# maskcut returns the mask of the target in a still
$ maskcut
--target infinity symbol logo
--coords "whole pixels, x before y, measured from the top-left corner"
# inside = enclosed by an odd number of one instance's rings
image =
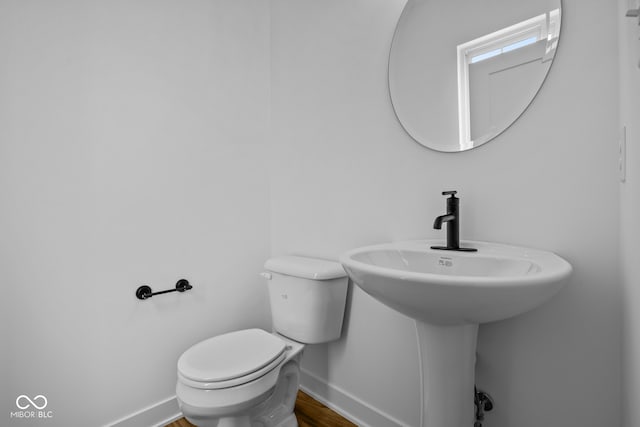
[[[47,406],[48,402],[45,396],[41,395],[36,396],[32,399],[25,395],[19,395],[16,400],[16,406],[20,409],[24,410],[32,406],[39,410],[43,409]],[[40,407],[35,401],[40,400],[39,399],[43,402]],[[28,403],[21,405],[21,400],[24,404],[25,399]]]

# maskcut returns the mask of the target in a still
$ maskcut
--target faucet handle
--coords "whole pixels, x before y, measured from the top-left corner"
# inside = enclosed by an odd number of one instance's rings
[[[453,197],[457,194],[457,191],[453,190],[449,190],[451,191],[444,191],[443,190],[442,195],[446,196],[449,195]]]

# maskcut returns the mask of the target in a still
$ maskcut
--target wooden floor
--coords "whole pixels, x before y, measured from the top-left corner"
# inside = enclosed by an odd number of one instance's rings
[[[300,390],[298,394],[295,407],[295,412],[299,427],[357,427],[356,425],[342,417],[333,411]],[[168,427],[193,427],[193,425],[183,418],[165,426]]]
[[[299,390],[294,411],[300,427],[357,427],[356,424],[349,421],[303,392]]]

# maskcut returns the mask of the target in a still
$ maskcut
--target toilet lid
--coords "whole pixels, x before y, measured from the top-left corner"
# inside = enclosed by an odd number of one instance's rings
[[[247,329],[233,332],[213,337],[196,344],[184,352],[178,362],[178,371],[185,378],[199,382],[211,383],[231,380],[249,375],[271,364],[283,356],[286,345],[284,341],[261,329]]]

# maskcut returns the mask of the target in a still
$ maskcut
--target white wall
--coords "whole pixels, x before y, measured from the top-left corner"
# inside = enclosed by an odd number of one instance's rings
[[[9,419],[18,395],[46,395],[53,417],[46,426],[93,426],[108,423],[175,394],[176,359],[190,344],[216,333],[249,326],[269,327],[267,299],[262,281],[256,276],[269,252],[268,172],[264,162],[269,115],[269,5],[258,0],[198,1],[0,1],[0,270],[2,285],[0,425],[39,425],[37,421]],[[155,292],[172,287],[181,276],[190,280],[194,290],[138,301],[133,295],[138,286],[149,283]]]
[[[360,245],[393,240],[442,237],[442,233],[431,229],[433,218],[445,211],[441,190],[457,189],[462,199],[462,238],[495,241],[549,249],[569,259],[576,271],[564,290],[545,306],[513,320],[480,326],[477,383],[495,397],[496,410],[487,416],[487,424],[498,427],[571,426],[599,427],[620,425],[620,361],[621,294],[618,271],[617,96],[617,8],[608,1],[564,0],[562,39],[555,61],[544,87],[522,119],[500,137],[479,149],[455,155],[433,152],[411,141],[396,121],[388,98],[386,76],[388,51],[396,21],[405,3],[401,0],[359,0],[349,1],[273,0],[272,5],[272,98],[271,221],[273,254],[298,253],[337,258],[341,252]],[[334,344],[307,349],[303,368],[343,391],[410,427],[419,424],[417,353],[412,321],[385,308],[356,288],[352,292],[344,339]]]
[[[640,27],[637,20],[624,16],[626,11],[635,2],[624,0],[619,0],[620,40],[620,127],[626,127],[627,153],[627,169],[626,180],[620,187],[621,198],[620,223],[621,251],[624,305],[623,341],[624,345],[623,356],[623,426],[634,427],[640,424],[640,359],[640,265],[637,258],[640,253],[640,226],[638,222],[640,215],[640,124],[638,120],[640,116]]]
[[[33,425],[33,421],[6,420],[18,394],[46,394],[54,417],[47,425],[100,425],[173,395],[176,357],[191,343],[216,333],[247,326],[269,326],[265,290],[256,274],[269,254],[300,253],[332,258],[352,247],[375,242],[443,236],[430,228],[434,217],[444,211],[441,189],[458,189],[462,200],[462,237],[548,248],[567,258],[576,267],[573,279],[552,302],[518,319],[480,327],[477,383],[493,394],[497,407],[486,419],[495,427],[619,425],[621,292],[618,283],[618,219],[628,226],[639,210],[633,195],[634,170],[631,166],[619,210],[616,166],[618,125],[616,11],[608,1],[564,0],[562,42],[545,87],[521,120],[498,139],[477,150],[455,155],[432,152],[411,141],[396,121],[388,98],[386,76],[388,49],[404,0],[273,0],[270,5],[257,0],[201,1],[5,1],[0,2],[0,215],[1,331],[0,424]],[[386,308],[355,288],[351,293],[344,339],[331,345],[307,348],[304,369],[404,424],[416,426],[419,418],[417,351],[412,321]],[[163,290],[184,275],[195,285],[193,291],[138,302],[132,294],[142,282]],[[633,380],[627,381],[629,403],[640,397],[637,363],[638,345],[630,339],[626,352]],[[639,277],[630,254],[625,265],[627,302],[640,302],[631,285]],[[622,105],[623,123],[637,116],[638,108],[630,96]],[[623,233],[623,254],[637,253],[632,235]],[[622,73],[623,94],[634,91],[638,80]],[[628,405],[628,427],[638,423],[637,407]],[[638,335],[629,317],[627,336]],[[264,145],[270,131],[272,152]],[[630,140],[638,137],[631,125]]]

